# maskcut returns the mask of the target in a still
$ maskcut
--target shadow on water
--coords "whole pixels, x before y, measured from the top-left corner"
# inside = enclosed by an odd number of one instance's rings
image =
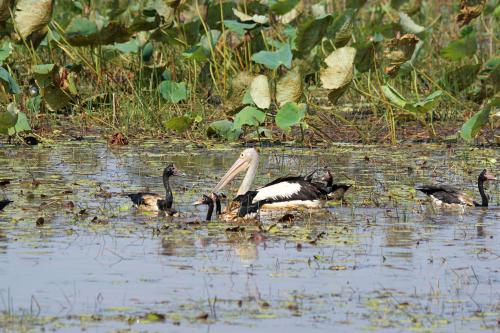
[[[199,331],[200,327],[219,332],[286,329],[292,332],[323,331],[335,324],[341,331],[378,330],[393,332],[405,330],[443,331],[454,330],[498,330],[500,317],[498,261],[500,257],[499,186],[491,183],[488,190],[493,199],[491,209],[474,209],[462,215],[432,211],[422,195],[413,189],[415,184],[447,182],[461,186],[476,197],[475,180],[477,171],[485,167],[494,168],[500,152],[484,150],[452,150],[437,146],[412,146],[401,148],[338,146],[325,151],[301,149],[263,149],[256,187],[282,175],[310,172],[314,168],[329,166],[338,181],[354,184],[346,195],[346,204],[333,204],[318,214],[297,215],[294,220],[283,222],[273,219],[237,227],[215,221],[204,223],[205,207],[194,208],[191,203],[203,193],[207,193],[239,154],[239,149],[202,150],[181,146],[171,150],[151,142],[140,147],[110,148],[98,143],[76,145],[64,144],[33,149],[9,148],[0,152],[0,179],[12,179],[12,183],[1,188],[1,195],[15,201],[0,214],[0,332],[11,332],[47,329],[66,332],[126,330],[153,331]],[[190,176],[172,179],[176,209],[182,212],[181,217],[168,218],[135,212],[125,193],[148,189],[162,194],[161,169],[170,161]],[[226,190],[230,198],[236,191],[236,184]]]

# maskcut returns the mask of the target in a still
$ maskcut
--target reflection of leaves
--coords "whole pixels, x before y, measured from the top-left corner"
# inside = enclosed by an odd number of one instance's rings
[[[235,129],[241,129],[243,125],[257,126],[262,123],[263,123],[266,117],[266,113],[265,113],[254,107],[250,106],[246,106],[235,116],[234,125],[233,125]]]
[[[233,141],[238,139],[241,134],[241,130],[233,128],[233,122],[226,120],[218,120],[220,121],[215,121],[210,124],[207,130],[207,137],[217,137],[225,139],[229,141]]]
[[[317,19],[311,18],[307,19],[299,25],[297,32],[296,44],[297,48],[302,55],[307,55],[312,49],[315,46],[319,43],[325,34],[332,20],[332,15],[327,15]]]
[[[480,16],[486,2],[486,0],[461,0],[460,8],[460,12],[457,16],[456,20],[460,28],[461,27],[468,24],[473,19]]]
[[[297,125],[301,123],[304,118],[306,114],[306,110],[305,105],[298,105],[292,102],[288,102],[281,107],[278,111],[275,118],[276,125],[280,128],[286,131],[290,130],[291,126]]]
[[[460,135],[464,140],[471,141],[488,122],[490,113],[493,107],[497,107],[500,106],[500,98],[497,97],[492,100],[486,107],[475,114],[468,120],[464,123],[460,131]]]
[[[384,69],[387,74],[391,76],[395,76],[399,70],[400,66],[407,61],[411,59],[416,46],[419,40],[414,34],[406,34],[398,38],[393,38],[387,43],[387,47],[384,51],[384,56],[388,63]]]
[[[462,59],[466,57],[470,57],[475,54],[477,49],[477,44],[476,35],[474,32],[467,34],[463,37],[457,40],[451,41],[446,47],[442,49],[441,54],[442,57],[448,60],[457,61]]]
[[[158,88],[162,97],[169,103],[177,103],[183,100],[187,99],[187,87],[185,82],[181,82],[179,83],[171,81],[162,81]]]
[[[446,72],[440,82],[445,88],[455,93],[457,93],[472,85],[476,78],[481,66],[478,64],[469,64],[457,68],[450,71]]]
[[[330,90],[329,98],[334,104],[347,88],[352,80],[353,76],[354,58],[355,60],[356,49],[349,47],[343,47],[332,52],[325,60],[327,67],[320,70],[320,77],[323,87]]]
[[[268,109],[270,105],[271,101],[270,88],[268,80],[265,75],[259,75],[253,79],[250,88],[250,94],[256,106],[262,109]]]
[[[286,43],[278,50],[273,52],[265,51],[261,51],[253,55],[252,56],[252,60],[257,63],[265,65],[268,68],[273,70],[278,68],[281,64],[288,68],[291,68],[292,58],[292,54],[290,44]]]

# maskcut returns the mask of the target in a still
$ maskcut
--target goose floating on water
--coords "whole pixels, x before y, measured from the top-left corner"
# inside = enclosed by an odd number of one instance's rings
[[[6,199],[2,200],[0,200],[0,211],[1,211],[8,205],[13,202],[13,201]]]
[[[206,218],[206,221],[211,221],[212,216],[214,208],[214,203],[215,201],[216,214],[219,215],[221,214],[221,205],[219,197],[214,193],[209,194],[211,195],[203,195],[203,198],[195,202],[194,205],[207,205],[208,207]]]
[[[318,171],[316,170],[303,178],[305,179],[313,184],[317,188],[319,189],[324,196],[325,199],[330,200],[342,200],[346,191],[352,186],[348,184],[333,184],[333,177],[330,171],[326,169],[325,175],[320,179],[325,182],[323,183],[312,180],[313,175]]]
[[[212,192],[217,193],[241,172],[246,171],[246,174],[238,190],[237,195],[231,203],[226,208],[222,216],[224,220],[232,220],[238,217],[251,217],[260,209],[300,208],[298,207],[311,208],[317,208],[321,206],[321,200],[324,196],[319,188],[309,181],[303,176],[288,176],[279,178],[256,190],[250,189],[255,178],[257,172],[259,161],[259,156],[257,150],[252,148],[248,148],[243,151],[235,162],[214,188]]]
[[[485,169],[480,174],[477,182],[479,191],[481,198],[481,203],[477,202],[467,194],[451,186],[445,185],[426,185],[415,188],[424,193],[430,197],[433,205],[437,207],[448,208],[482,207],[488,207],[489,199],[484,190],[483,185],[485,181],[492,180],[497,180],[497,178]]]
[[[172,216],[178,212],[172,208],[173,202],[173,196],[169,181],[170,176],[182,176],[183,174],[176,168],[174,164],[170,163],[165,168],[163,172],[163,183],[165,188],[166,194],[164,199],[161,195],[154,193],[148,193],[144,192],[129,194],[128,195],[134,204],[139,210],[146,211],[163,211],[168,215]]]

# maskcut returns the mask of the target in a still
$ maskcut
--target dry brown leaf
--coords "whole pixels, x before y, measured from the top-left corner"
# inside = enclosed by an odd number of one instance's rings
[[[270,88],[269,84],[268,79],[265,75],[259,75],[254,78],[250,86],[250,95],[256,106],[262,109],[268,109],[270,105],[271,101]]]
[[[302,76],[300,72],[299,67],[295,67],[283,76],[278,82],[276,88],[276,100],[278,105],[281,106],[287,102],[297,102],[300,98],[302,94]]]
[[[388,42],[386,50],[384,50],[384,57],[388,63],[384,69],[387,74],[391,76],[396,75],[399,70],[400,66],[407,61],[411,59],[416,46],[419,40],[417,36],[413,34],[406,34],[398,38],[398,37],[392,39]]]
[[[18,0],[16,5],[14,21],[15,21],[16,27],[21,38],[27,39],[35,32],[45,29],[47,24],[51,21],[54,0]]]
[[[460,11],[458,15],[456,20],[460,28],[465,25],[466,25],[473,19],[481,15],[482,11],[483,11],[486,0],[462,0],[460,6]]]

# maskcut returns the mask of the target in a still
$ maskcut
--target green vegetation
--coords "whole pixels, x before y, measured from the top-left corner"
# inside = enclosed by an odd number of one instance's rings
[[[396,142],[412,132],[401,129],[409,127],[434,139],[445,138],[434,126],[438,122],[470,142],[480,135],[489,141],[498,141],[493,120],[498,112],[500,59],[497,54],[499,7],[493,0],[433,1],[418,0],[364,1],[357,0],[341,1],[271,0],[266,2],[145,0],[86,1],[82,0],[2,0],[0,5],[3,39],[0,45],[0,97],[4,108],[0,112],[0,133],[12,136],[53,125],[60,115],[69,115],[74,125],[95,126],[130,135],[152,135],[163,132],[199,139],[207,136],[221,140],[255,140],[300,139],[313,135],[318,139],[333,140],[339,129],[355,134],[354,140]]]

